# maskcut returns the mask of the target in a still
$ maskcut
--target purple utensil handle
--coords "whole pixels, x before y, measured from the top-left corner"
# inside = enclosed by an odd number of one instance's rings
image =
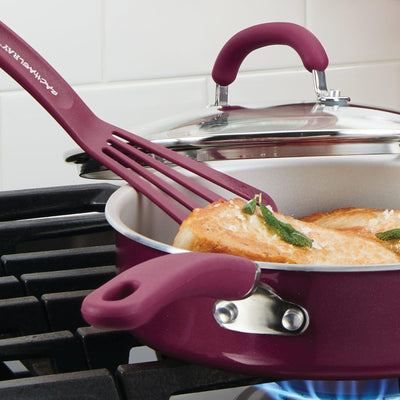
[[[6,72],[40,103],[85,151],[87,147],[82,141],[75,131],[82,123],[81,121],[90,121],[95,122],[96,118],[92,112],[85,104],[70,86],[47,61],[42,58],[35,50],[13,31],[0,21],[0,67]]]
[[[0,21],[0,67],[11,76],[45,108],[52,116],[70,135],[85,151],[87,146],[75,132],[76,128],[83,124],[81,121],[90,121],[95,122],[96,118],[92,112],[69,85],[53,67],[19,36]]]
[[[228,300],[240,299],[251,293],[258,281],[259,274],[257,265],[250,260],[232,255],[188,252],[161,256],[135,266],[120,274],[87,296],[82,305],[82,315],[89,324],[99,328],[132,330],[143,325],[156,315],[161,309],[177,300],[193,297],[207,297]]]
[[[291,23],[279,22],[260,24],[243,30],[234,35],[224,46],[217,57],[212,73],[212,77],[216,83],[222,86],[226,86],[232,83],[236,78],[240,66],[247,55],[251,52],[257,49],[265,46],[281,44],[290,46],[299,54],[306,69],[311,72],[312,70],[323,71],[327,68],[329,60],[323,47],[319,41],[310,31],[299,25]]]

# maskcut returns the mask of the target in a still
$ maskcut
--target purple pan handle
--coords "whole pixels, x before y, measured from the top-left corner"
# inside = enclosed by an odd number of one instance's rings
[[[221,86],[227,86],[235,80],[240,66],[247,55],[251,52],[257,49],[265,46],[281,44],[290,46],[299,54],[306,69],[311,72],[312,70],[323,71],[327,68],[329,60],[323,47],[319,41],[310,31],[299,25],[291,23],[279,22],[272,22],[253,26],[239,32],[235,35],[227,42],[218,55],[212,72],[212,76],[215,82]]]
[[[258,281],[258,266],[250,260],[232,255],[188,252],[161,256],[142,263],[131,268],[120,274],[87,296],[83,302],[81,311],[83,316],[88,323],[99,328],[132,330],[146,323],[168,304],[180,299],[192,297],[209,297],[218,299],[231,300],[243,298],[250,293]]]

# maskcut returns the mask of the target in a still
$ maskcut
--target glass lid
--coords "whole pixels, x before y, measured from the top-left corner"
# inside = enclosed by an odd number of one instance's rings
[[[222,159],[325,155],[378,154],[399,153],[400,123],[400,112],[350,104],[350,98],[342,96],[339,90],[327,90],[325,71],[311,70],[317,99],[315,103],[305,103],[291,104],[262,108],[250,108],[230,105],[228,101],[228,86],[216,85],[215,105],[199,116],[166,126],[159,126],[145,134],[149,139],[203,161]]]
[[[299,103],[263,108],[247,108],[236,106],[212,107],[201,117],[184,121],[178,124],[155,128],[148,136],[151,140],[164,141],[170,144],[190,143],[201,145],[217,142],[256,138],[263,138],[267,140],[277,137],[331,136],[343,134],[355,134],[367,136],[384,135],[400,135],[400,114],[388,111],[359,106],[347,105],[343,106],[327,105],[320,103]]]
[[[360,106],[352,105],[347,101],[338,103],[306,103],[292,104],[263,108],[248,108],[237,106],[213,106],[200,117],[186,120],[177,124],[161,125],[146,132],[149,139],[204,161],[223,159],[324,155],[375,154],[399,153],[400,113]]]

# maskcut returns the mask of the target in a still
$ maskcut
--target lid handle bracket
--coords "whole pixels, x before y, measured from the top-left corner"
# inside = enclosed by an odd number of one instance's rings
[[[327,86],[326,79],[325,71],[312,70],[314,86],[314,89],[317,96],[318,102],[327,105],[346,105],[350,100],[350,98],[345,96],[341,96],[340,91],[335,89],[328,90]]]
[[[228,86],[224,86],[217,84],[216,83],[215,100],[215,106],[227,106],[228,104]]]

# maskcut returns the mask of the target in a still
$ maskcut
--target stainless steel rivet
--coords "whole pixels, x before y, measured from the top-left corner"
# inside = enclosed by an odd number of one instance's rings
[[[225,324],[233,322],[236,318],[238,314],[238,311],[236,305],[232,303],[229,303],[222,306],[216,308],[214,315],[216,319],[219,323]]]
[[[301,328],[304,322],[304,315],[301,310],[296,309],[292,308],[288,308],[285,312],[282,318],[282,325],[286,330],[291,331],[295,331]]]

